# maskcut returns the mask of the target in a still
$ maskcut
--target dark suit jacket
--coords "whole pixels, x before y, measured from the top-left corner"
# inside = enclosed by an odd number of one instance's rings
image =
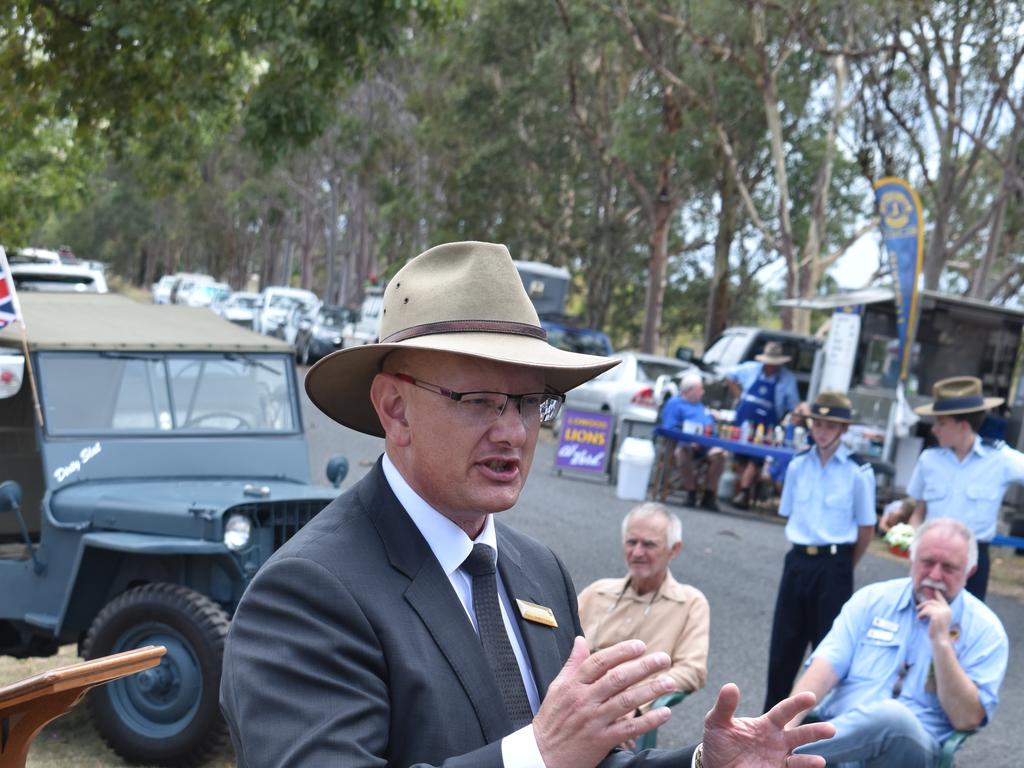
[[[248,768],[371,767],[439,766],[485,768],[502,766],[500,740],[514,730],[500,703],[500,694],[472,626],[445,573],[387,483],[379,461],[365,478],[326,508],[276,553],[257,574],[235,613],[224,656],[220,704],[229,724],[239,766]],[[575,635],[581,634],[572,582],[562,564],[546,546],[499,524],[499,570],[509,596],[551,607],[559,625],[556,630],[517,617],[541,698],[567,658]],[[612,753],[601,766],[689,766],[692,749],[674,753]]]

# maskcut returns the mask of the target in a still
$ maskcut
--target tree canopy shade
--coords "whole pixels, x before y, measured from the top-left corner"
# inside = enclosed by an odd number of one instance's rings
[[[369,53],[393,47],[412,21],[433,23],[455,10],[459,0],[365,0],[284,2],[277,0],[123,0],[106,4],[83,0],[5,0],[0,3],[0,65],[5,87],[0,95],[0,113],[5,119],[5,130],[32,132],[42,114],[72,121],[80,132],[102,131],[116,146],[131,138],[160,136],[170,130],[191,131],[200,115],[214,113],[243,120],[249,140],[266,156],[276,156],[283,148],[307,144],[321,134],[339,86],[360,76]]]

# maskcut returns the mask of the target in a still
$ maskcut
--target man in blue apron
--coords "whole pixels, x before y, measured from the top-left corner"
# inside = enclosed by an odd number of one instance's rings
[[[755,360],[740,364],[727,374],[726,382],[733,396],[737,398],[735,423],[742,427],[745,423],[752,436],[756,431],[759,424],[766,435],[800,402],[795,375],[784,365],[792,359],[784,353],[781,343],[773,341],[766,344],[762,353],[755,356]],[[732,502],[740,508],[748,508],[750,501],[750,491],[756,480],[762,461],[749,459],[744,464]]]

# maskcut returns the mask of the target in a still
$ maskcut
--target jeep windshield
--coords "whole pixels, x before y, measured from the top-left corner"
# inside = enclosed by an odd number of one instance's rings
[[[40,393],[48,434],[55,435],[169,433],[213,435],[245,432],[272,433],[292,433],[298,429],[290,358],[280,354],[129,353],[46,352],[38,354]]]

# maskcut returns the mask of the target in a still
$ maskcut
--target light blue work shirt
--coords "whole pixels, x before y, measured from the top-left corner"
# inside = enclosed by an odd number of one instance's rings
[[[679,395],[675,395],[666,403],[661,416],[661,427],[671,429],[680,429],[683,423],[687,421],[703,424],[714,424],[714,418],[702,402],[691,402]]]
[[[974,444],[961,463],[952,448],[935,447],[924,450],[919,457],[907,489],[907,496],[926,502],[926,518],[948,517],[957,519],[969,527],[980,542],[990,542],[995,536],[999,510],[1007,485],[1014,482],[1024,484],[1024,455],[1002,443],[976,437]]]
[[[843,608],[828,634],[814,651],[807,663],[819,656],[828,661],[840,682],[819,706],[820,714],[826,719],[836,717],[857,707],[893,697],[893,689],[904,663],[908,663],[898,700],[910,709],[928,732],[941,742],[955,731],[941,706],[935,686],[931,644],[926,620],[918,620],[911,578],[902,578],[871,584],[857,591]],[[958,662],[970,680],[976,685],[985,714],[983,725],[994,715],[998,702],[998,691],[1006,671],[1008,654],[1008,639],[1000,620],[986,605],[964,588],[951,603],[950,633]]]
[[[777,419],[781,421],[784,415],[793,409],[799,403],[799,397],[796,378],[792,371],[784,367],[779,367],[774,377],[764,377],[768,380],[775,378],[776,382],[774,393],[774,405]],[[735,366],[726,374],[726,378],[735,382],[739,385],[744,393],[753,385],[762,372],[764,364],[758,361],[749,361]]]
[[[778,514],[789,519],[785,529],[786,536],[794,545],[844,544],[857,542],[859,526],[874,526],[876,522],[875,501],[875,479],[872,467],[868,464],[855,461],[846,447],[841,444],[823,467],[816,446],[795,456],[790,462],[786,472]]]

